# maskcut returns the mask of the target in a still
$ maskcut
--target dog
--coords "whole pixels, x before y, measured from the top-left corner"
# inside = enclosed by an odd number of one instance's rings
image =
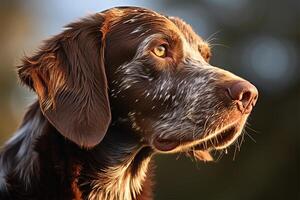
[[[18,74],[22,83],[34,91],[38,98],[29,108],[18,131],[3,147],[0,156],[0,200],[72,199],[105,200],[147,200],[152,199],[153,156],[158,153],[167,153],[186,152],[201,160],[211,160],[210,151],[226,149],[229,145],[233,144],[242,133],[243,128],[250,113],[258,98],[258,91],[251,83],[227,71],[210,65],[211,51],[208,43],[195,33],[190,25],[176,17],[165,16],[144,8],[134,7],[116,7],[95,14],[68,25],[63,32],[46,41],[34,55],[23,59],[23,64],[18,67]]]

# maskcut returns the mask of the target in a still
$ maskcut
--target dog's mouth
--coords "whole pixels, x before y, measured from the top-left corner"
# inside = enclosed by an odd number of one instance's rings
[[[238,137],[241,134],[243,126],[244,123],[233,123],[214,133],[197,140],[185,140],[165,139],[158,137],[154,139],[153,144],[155,148],[156,149],[161,152],[165,153],[169,153],[181,151],[188,151],[186,152],[193,151],[208,152],[212,150],[220,150],[225,148],[231,145]]]
[[[212,137],[206,139],[195,146],[194,147],[195,150],[207,150],[214,149],[219,150],[227,147],[231,144],[233,139],[237,137],[239,134],[239,129],[238,127],[233,125],[229,127]]]

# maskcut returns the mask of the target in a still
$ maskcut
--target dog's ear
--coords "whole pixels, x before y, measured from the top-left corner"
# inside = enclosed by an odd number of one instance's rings
[[[104,58],[104,49],[103,38],[105,34],[101,29],[104,22],[104,16],[101,14],[97,14],[91,17],[69,25],[66,30],[62,33],[45,42],[41,49],[32,57],[23,59],[23,65],[19,67],[18,73],[21,81],[34,90],[38,95],[40,106],[42,111],[46,117],[59,132],[66,137],[77,144],[84,147],[92,147],[99,143],[104,137],[110,123],[111,117],[108,95],[108,87],[105,73]]]

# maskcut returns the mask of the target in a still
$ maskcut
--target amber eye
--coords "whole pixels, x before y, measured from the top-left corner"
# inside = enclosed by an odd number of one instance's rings
[[[159,45],[161,46],[158,46],[153,49],[153,53],[157,56],[162,58],[166,57],[167,53],[166,47],[163,45]]]

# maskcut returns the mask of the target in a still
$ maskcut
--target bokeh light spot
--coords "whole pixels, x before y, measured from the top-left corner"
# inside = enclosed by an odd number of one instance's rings
[[[246,71],[257,79],[262,88],[269,90],[277,90],[283,89],[291,85],[293,82],[296,70],[295,51],[293,47],[290,43],[283,39],[278,39],[270,36],[268,37],[260,37],[249,39],[251,40],[244,44],[243,62],[246,67]],[[276,87],[273,85],[276,84]]]

